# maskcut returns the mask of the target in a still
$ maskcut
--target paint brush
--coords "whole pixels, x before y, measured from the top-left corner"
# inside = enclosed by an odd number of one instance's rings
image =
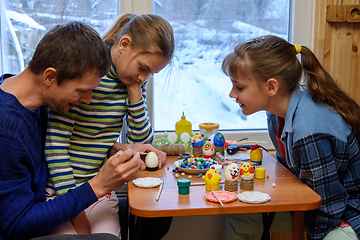
[[[162,181],[162,183],[160,185],[158,193],[156,200],[157,201],[158,201],[162,192],[164,181]]]
[[[222,206],[224,206],[224,205],[217,195],[213,190],[210,186],[210,188],[211,190],[214,195]]]
[[[190,186],[198,186],[205,185],[205,182],[198,182],[194,183],[191,183]],[[226,182],[224,181],[220,181],[219,184],[223,184]]]

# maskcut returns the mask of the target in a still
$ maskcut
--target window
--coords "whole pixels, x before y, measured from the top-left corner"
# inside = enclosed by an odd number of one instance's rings
[[[119,9],[118,0],[101,0],[103,1],[91,0],[62,1],[56,0],[5,0],[0,2],[0,7],[1,51],[0,66],[1,73],[17,73],[22,71],[27,65],[32,56],[36,46],[44,34],[51,28],[58,24],[74,20],[81,21],[90,25],[101,34],[105,32],[117,17],[119,14]]]
[[[164,16],[172,25],[175,33],[176,47],[174,65],[170,72],[167,68],[154,76],[153,87],[153,94],[148,97],[148,104],[155,131],[174,131],[175,125],[184,111],[187,120],[191,121],[193,130],[198,130],[200,122],[215,122],[220,124],[220,129],[224,134],[226,139],[238,139],[244,137],[257,141],[266,141],[262,145],[267,148],[273,148],[266,129],[267,125],[265,113],[261,112],[248,116],[243,115],[238,105],[228,96],[231,86],[229,79],[223,74],[220,68],[222,60],[226,54],[233,50],[234,46],[238,43],[260,35],[271,34],[277,35],[295,43],[311,47],[311,21],[313,5],[313,0],[239,0],[235,1],[213,0],[183,0],[179,1],[159,0],[154,1],[148,0],[145,6],[132,6],[129,10],[135,13],[144,13],[151,9],[154,13]],[[153,95],[153,101],[149,97]]]
[[[266,128],[266,118],[263,112],[248,116],[242,115],[241,110],[237,104],[228,96],[231,86],[229,79],[221,72],[220,66],[225,55],[231,51],[237,43],[265,34],[275,34],[296,43],[311,47],[311,20],[313,4],[313,0],[157,0],[77,0],[70,1],[47,0],[5,0],[0,2],[0,43],[1,47],[0,68],[0,73],[18,73],[26,67],[38,42],[46,31],[57,24],[73,20],[79,20],[91,25],[101,34],[109,27],[120,13],[131,12],[139,14],[152,12],[164,16],[172,25],[175,32],[176,42],[176,50],[173,67],[154,75],[154,81],[149,84],[148,93],[148,107],[155,131],[174,130],[176,123],[184,111],[187,120],[191,121],[193,130],[197,130],[200,122],[217,122],[227,139],[237,139],[245,136],[253,140],[261,140],[268,139]],[[271,147],[270,140],[266,140],[269,144],[262,144],[266,147]]]
[[[154,114],[155,118],[154,125],[156,130],[174,130],[174,123],[179,120],[183,111],[188,120],[192,122],[194,130],[198,129],[199,124],[205,122],[212,122],[219,123],[221,130],[231,130],[240,128],[245,130],[266,129],[267,125],[265,111],[246,116],[243,114],[238,104],[228,96],[232,86],[229,79],[221,70],[221,63],[225,56],[234,49],[237,44],[252,38],[270,34],[289,40],[290,0],[260,0],[256,1],[250,0],[224,1],[212,0],[184,0],[180,1],[153,1],[154,13],[164,16],[172,24],[176,38],[176,47],[174,65],[169,78],[164,71],[154,78]]]

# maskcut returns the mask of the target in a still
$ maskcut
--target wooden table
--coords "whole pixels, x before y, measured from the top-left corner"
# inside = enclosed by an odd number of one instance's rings
[[[210,202],[205,199],[205,185],[199,186],[190,186],[190,191],[189,195],[178,195],[177,179],[171,171],[174,167],[173,162],[177,160],[177,157],[168,156],[165,167],[160,170],[154,172],[146,171],[139,171],[134,178],[149,177],[158,177],[164,180],[164,184],[160,200],[156,201],[158,193],[159,187],[148,189],[139,188],[134,185],[132,181],[128,181],[128,197],[130,212],[134,215],[142,217],[158,217],[181,216],[208,215],[224,214],[247,213],[270,213],[266,227],[264,224],[264,231],[263,235],[267,234],[270,228],[272,220],[276,212],[293,211],[302,211],[315,209],[321,206],[321,197],[280,164],[268,153],[263,150],[263,163],[266,167],[266,173],[270,177],[263,179],[255,179],[254,184],[254,190],[267,193],[272,197],[268,202],[260,204],[249,204],[236,200],[231,203],[226,203],[224,207],[217,203]],[[192,175],[191,182],[203,182],[204,180],[196,175]],[[180,178],[188,178],[188,173],[184,176],[180,175]],[[238,193],[242,192],[239,185]],[[276,187],[272,187],[273,183],[275,183]],[[166,169],[169,165],[169,170]]]

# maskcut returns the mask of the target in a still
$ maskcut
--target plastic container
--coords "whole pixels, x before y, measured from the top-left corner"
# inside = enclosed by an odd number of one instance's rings
[[[265,166],[261,165],[257,165],[259,166],[255,166],[255,178],[260,179],[265,179],[265,176],[266,170]]]
[[[214,134],[218,132],[219,128],[219,124],[215,123],[201,123],[199,124],[200,134],[204,134],[205,129],[206,130],[207,136],[208,137],[209,137]]]
[[[180,135],[185,132],[187,132],[190,136],[192,132],[192,127],[191,122],[187,121],[185,116],[184,115],[184,111],[180,121],[176,122],[175,127],[175,134],[179,134],[177,133],[180,132]]]
[[[178,189],[178,193],[182,195],[186,195],[189,194],[189,189],[191,182],[189,179],[178,179],[177,181]]]

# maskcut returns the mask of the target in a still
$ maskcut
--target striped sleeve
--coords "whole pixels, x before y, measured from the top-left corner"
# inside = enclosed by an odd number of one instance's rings
[[[60,195],[65,193],[70,189],[76,188],[76,182],[73,173],[73,169],[70,163],[70,157],[68,152],[70,145],[70,137],[74,128],[74,120],[76,112],[72,109],[66,114],[58,114],[51,110],[49,110],[48,126],[47,131],[45,150],[45,155],[49,170],[51,180],[54,185],[57,195]]]
[[[128,143],[149,144],[153,143],[154,137],[154,133],[150,123],[146,106],[146,97],[147,81],[142,88],[142,93],[143,97],[141,101],[137,103],[129,105],[129,98],[126,99],[126,104],[128,112],[127,117],[127,137]]]

